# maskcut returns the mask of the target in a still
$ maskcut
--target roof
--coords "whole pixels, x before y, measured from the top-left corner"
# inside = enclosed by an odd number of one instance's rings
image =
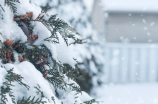
[[[118,11],[123,12],[130,12],[128,11],[133,12],[158,12],[158,0],[102,0],[102,1],[101,5],[103,6],[105,11],[109,11],[112,12],[116,11],[120,12]]]

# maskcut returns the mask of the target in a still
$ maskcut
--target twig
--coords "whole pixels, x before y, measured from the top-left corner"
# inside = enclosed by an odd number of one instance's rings
[[[35,20],[36,20],[45,12],[41,12]]]
[[[51,23],[49,22],[37,20],[36,19],[34,20],[28,20],[31,21],[36,21],[44,23]]]
[[[35,21],[45,23],[49,23],[51,22],[41,21],[37,19],[45,12],[41,12],[35,20],[32,20],[32,19],[28,21]]]

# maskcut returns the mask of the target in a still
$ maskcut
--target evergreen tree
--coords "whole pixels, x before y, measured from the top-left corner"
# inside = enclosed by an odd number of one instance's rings
[[[68,21],[79,33],[80,36],[83,37],[85,43],[81,45],[75,44],[70,46],[73,53],[74,57],[78,63],[78,67],[79,67],[84,70],[82,70],[83,78],[81,79],[77,79],[78,84],[81,86],[81,89],[87,91],[85,92],[90,92],[93,87],[100,85],[103,81],[101,81],[105,79],[100,79],[103,77],[99,77],[103,74],[100,74],[104,71],[105,65],[105,57],[103,57],[104,55],[105,54],[103,48],[104,50],[105,45],[102,41],[100,37],[103,37],[102,34],[97,33],[92,24],[91,19],[91,12],[87,7],[84,0],[47,0],[47,2],[41,2],[41,4],[37,1],[36,3],[36,0],[32,0],[35,4],[40,5],[44,11],[48,12],[49,14],[54,13],[54,14],[58,14],[58,16],[64,18],[64,20]]]
[[[0,99],[1,104],[79,104],[83,103],[88,104],[93,104],[97,103],[95,100],[88,96],[85,92],[81,91],[80,87],[76,84],[75,80],[82,77],[81,74],[81,70],[73,59],[69,53],[69,45],[74,44],[82,44],[83,40],[77,36],[78,34],[75,29],[70,26],[64,21],[60,19],[55,15],[49,15],[44,12],[41,12],[41,9],[27,0],[0,0],[1,5],[0,12],[0,34],[1,32],[0,41],[0,57],[1,61],[0,76]]]

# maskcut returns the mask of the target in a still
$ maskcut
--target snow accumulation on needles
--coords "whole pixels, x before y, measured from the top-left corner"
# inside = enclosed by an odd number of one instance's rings
[[[1,94],[0,96],[5,98],[3,100],[6,101],[6,104],[20,104],[22,103],[16,103],[22,99],[28,99],[31,95],[31,97],[35,97],[32,101],[35,99],[40,98],[40,96],[44,104],[79,104],[83,103],[88,104],[92,104],[85,101],[90,101],[94,98],[92,98],[87,94],[85,92],[81,91],[81,93],[76,93],[76,89],[79,87],[76,82],[75,82],[67,77],[66,75],[60,76],[61,79],[62,77],[67,84],[67,85],[71,85],[62,90],[57,88],[47,80],[45,79],[48,77],[52,77],[46,75],[45,76],[46,72],[45,70],[43,76],[42,73],[38,70],[36,66],[27,60],[23,60],[21,54],[20,54],[16,51],[12,49],[13,47],[10,48],[14,51],[11,53],[9,53],[10,51],[6,53],[7,57],[8,58],[6,63],[5,64],[1,62],[0,65],[0,78]],[[2,43],[10,44],[10,45],[19,41],[22,43],[28,42],[28,36],[27,38],[28,32],[26,31],[21,29],[17,23],[13,19],[15,15],[17,16],[25,16],[29,15],[25,13],[33,13],[32,18],[34,20],[38,17],[41,12],[41,8],[34,4],[28,1],[31,1],[29,0],[20,0],[19,1],[20,3],[16,2],[14,4],[15,7],[16,5],[16,13],[14,14],[7,5],[3,5],[6,1],[9,2],[8,0],[1,0],[0,2],[3,8],[6,11],[3,11],[1,7],[0,10],[0,39]],[[37,48],[38,46],[43,45],[47,47],[49,51],[49,55],[52,55],[50,59],[52,58],[58,62],[56,63],[66,63],[72,66],[72,70],[74,68],[76,63],[73,59],[73,57],[70,53],[69,51],[69,47],[66,45],[65,41],[59,32],[56,33],[59,39],[59,43],[57,44],[53,44],[50,42],[43,40],[51,36],[51,32],[40,22],[31,22],[31,23],[34,27],[33,31],[32,33],[37,35],[29,38],[33,40],[37,39],[30,45],[35,47],[40,50],[41,48],[42,47]],[[12,74],[18,77],[19,78],[23,77],[21,83],[21,80],[10,82],[11,86],[9,92],[4,95],[2,93],[2,87],[5,81],[8,85],[9,86],[10,86],[7,81],[7,80],[6,76]],[[13,63],[9,56],[12,55],[13,53],[14,58],[15,58]],[[39,65],[43,66],[42,67],[46,64],[44,63]],[[30,86],[28,87],[30,88],[25,88],[26,85]],[[48,20],[48,18],[44,17],[45,20]],[[47,57],[43,55],[42,57],[47,58]],[[3,89],[3,90],[6,89],[6,85]],[[1,43],[1,48],[3,47]],[[19,47],[20,46],[15,46],[15,47]],[[1,98],[0,103],[2,102]],[[34,104],[32,103],[27,103],[30,104]],[[41,3],[45,3],[44,1]],[[61,85],[63,84],[65,83],[61,83]],[[49,66],[45,67],[48,68]],[[1,61],[3,61],[2,58]],[[16,0],[13,1],[18,1]],[[24,53],[27,54],[29,53]],[[31,56],[34,57],[36,56]],[[62,73],[57,73],[60,74]]]

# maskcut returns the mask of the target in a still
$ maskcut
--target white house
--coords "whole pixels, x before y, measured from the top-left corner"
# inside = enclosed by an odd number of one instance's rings
[[[105,73],[107,73],[105,77],[105,82],[107,83],[111,82],[116,83],[147,82],[151,82],[158,81],[158,0],[95,0],[92,15],[92,20],[95,27],[101,34],[104,34],[105,41],[106,47],[105,46],[107,64],[105,63],[107,67],[105,69]],[[99,38],[102,39],[103,37]]]
[[[97,30],[105,34],[105,39],[109,42],[121,42],[140,43],[157,43],[158,41],[158,0],[102,0],[102,2],[99,0],[95,0],[94,5],[94,7],[92,15],[92,19],[95,26]]]

